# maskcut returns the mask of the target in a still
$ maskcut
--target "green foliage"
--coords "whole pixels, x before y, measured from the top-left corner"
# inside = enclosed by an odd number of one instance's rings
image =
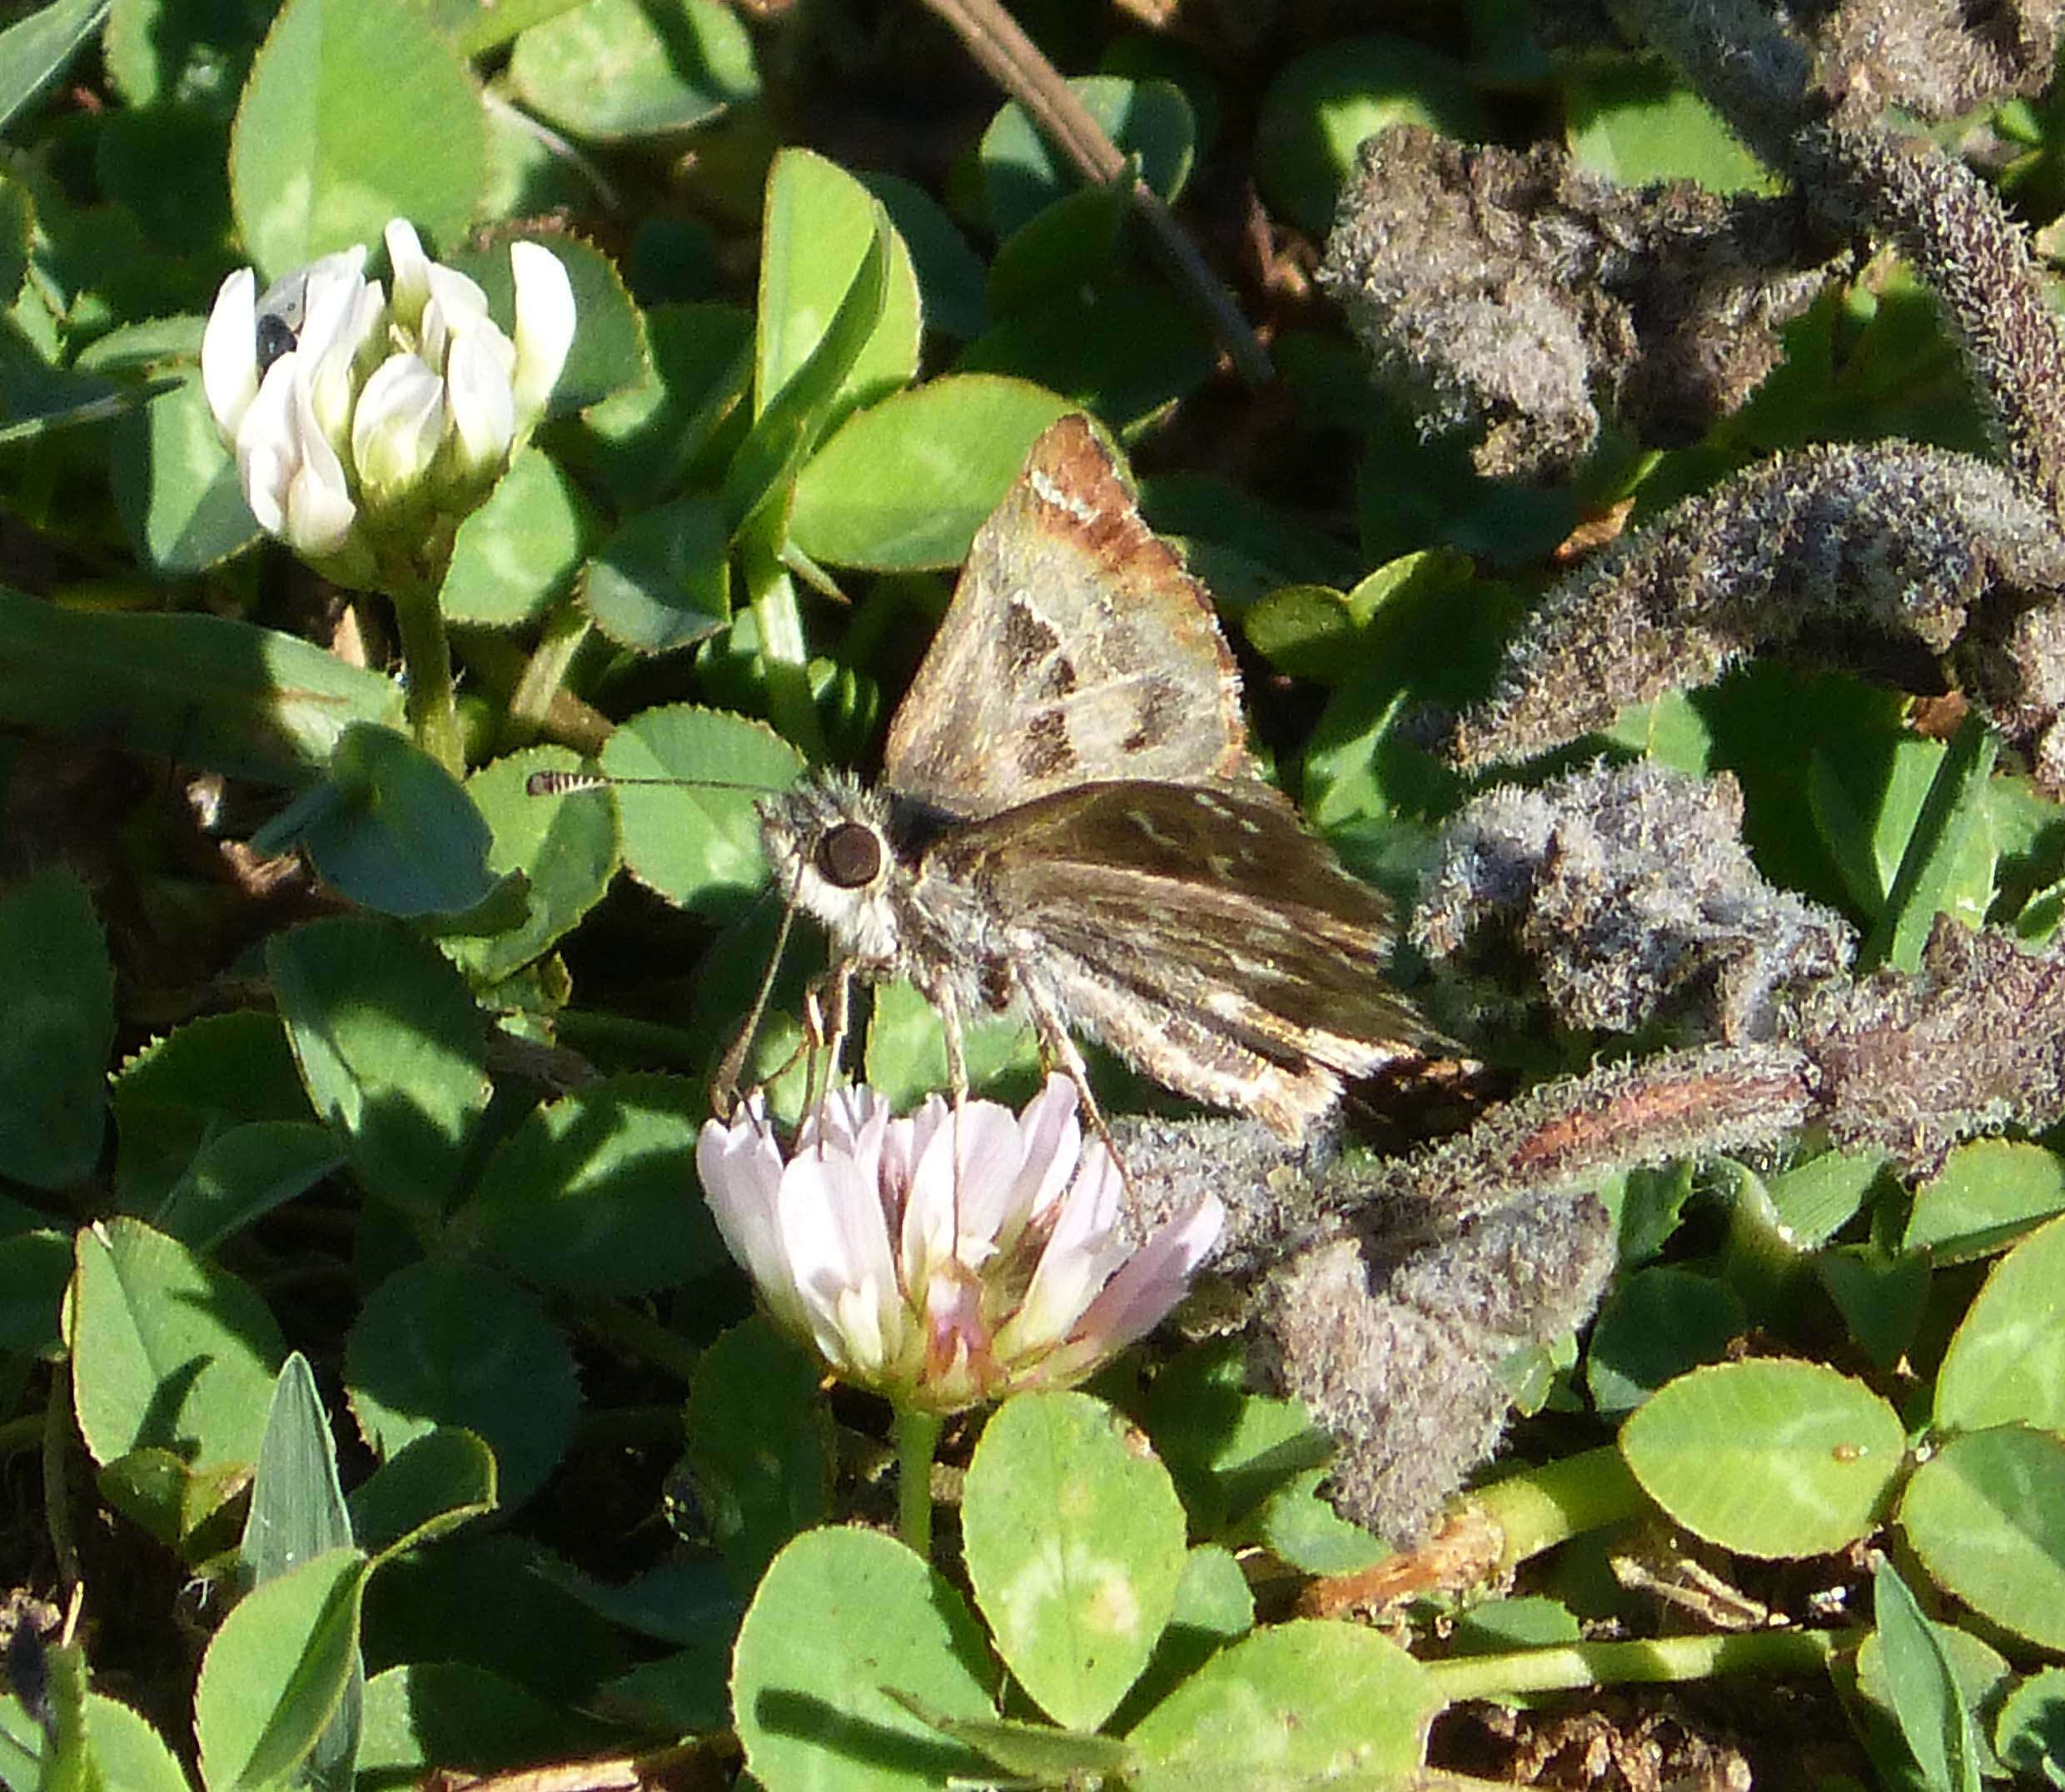
[[[760,87],[749,37],[734,14],[713,0],[664,0],[659,6],[642,7],[632,0],[599,0],[585,7],[564,8],[518,32],[508,74],[515,93],[542,117],[579,138],[639,140],[701,124],[731,105],[752,99]]]
[[[1069,83],[1073,94],[1122,152],[1139,157],[1139,175],[1164,201],[1174,201],[1187,181],[1192,163],[1196,125],[1189,104],[1179,88],[1167,81],[1136,82],[1112,76],[1085,77]],[[1044,209],[1075,194],[1077,184],[1017,103],[1003,107],[982,138],[979,152],[989,228],[1000,242],[1011,238]]]
[[[6,1215],[10,1229],[0,1239],[0,1345],[18,1361],[57,1353],[61,1345],[60,1309],[71,1278],[72,1255],[70,1237],[57,1229],[36,1225],[34,1210],[22,1208]]]
[[[1952,1153],[1940,1172],[1918,1187],[1903,1240],[1905,1250],[1928,1252],[1933,1262],[1950,1262],[1993,1254],[2031,1226],[2065,1209],[2065,1163],[2057,1155],[2027,1142],[1983,1139],[1959,1147]]]
[[[78,1354],[73,1376],[76,1415],[82,1436],[97,1463],[107,1464],[142,1447],[168,1451],[193,1469],[254,1464],[265,1426],[265,1406],[284,1349],[271,1312],[246,1284],[191,1254],[176,1242],[130,1219],[117,1218],[77,1234],[72,1342]]]
[[[2053,1222],[2030,1234],[1996,1264],[1950,1340],[1936,1381],[1933,1419],[1945,1430],[1974,1431],[2000,1423],[2028,1423],[2054,1431],[2065,1426],[2065,1378],[2061,1377],[2065,1339],[2060,1339],[2053,1314],[2062,1255],[2065,1255],[2065,1222]]]
[[[1975,1610],[2050,1650],[2065,1647],[2065,1441],[2049,1432],[2004,1425],[1954,1437],[1916,1472],[1900,1506],[1901,1528],[1935,1580]]]
[[[12,1693],[0,1701],[0,1753],[10,1792],[47,1785],[124,1789],[124,1792],[187,1792],[189,1783],[176,1757],[149,1722],[132,1709],[107,1695],[92,1692],[78,1703],[67,1703],[57,1724],[46,1728]],[[77,1646],[52,1655],[83,1658]],[[73,1670],[83,1679],[83,1660],[80,1659]]]
[[[1129,1735],[1142,1760],[1135,1785],[1153,1789],[1261,1787],[1284,1788],[1353,1775],[1381,1784],[1410,1772],[1421,1755],[1426,1725],[1436,1701],[1418,1666],[1405,1651],[1367,1630],[1352,1625],[1295,1620],[1263,1630],[1222,1651],[1149,1715]]]
[[[548,416],[567,415],[624,391],[644,378],[649,365],[643,319],[613,259],[580,237],[527,228],[503,227],[485,234],[478,241],[445,256],[446,264],[467,275],[482,288],[495,316],[510,316],[513,310],[513,278],[508,248],[512,242],[529,241],[544,244],[566,270],[574,294],[580,328],[549,399]]]
[[[1050,391],[1016,381],[982,375],[944,377],[893,396],[851,417],[804,468],[798,481],[789,526],[800,550],[824,564],[887,570],[950,566],[964,559],[976,528],[1002,496],[1040,431],[1068,408]]]
[[[353,1682],[366,1561],[349,1546],[335,1548],[255,1587],[226,1618],[209,1646],[195,1692],[196,1728],[204,1782],[210,1789],[266,1785],[307,1758],[337,1715]]]
[[[276,1017],[251,1012],[204,1017],[154,1043],[127,1063],[113,1080],[111,1099],[119,1137],[116,1192],[124,1207],[148,1219],[177,1187],[199,1151],[217,1137],[226,1145],[246,1125],[307,1121],[311,1114],[284,1030]]]
[[[731,612],[724,514],[718,504],[707,497],[692,496],[640,513],[604,542],[585,570],[584,605],[598,630],[616,645],[641,653],[657,653],[693,644],[724,629]]]
[[[476,933],[462,928],[444,938],[444,948],[475,987],[488,987],[537,960],[600,901],[621,860],[615,817],[608,804],[546,804],[529,795],[527,781],[540,771],[574,772],[579,759],[565,749],[540,746],[495,760],[468,779],[464,795],[490,836],[485,868],[500,880],[490,889],[514,889],[523,903],[521,920],[502,920]]]
[[[307,1361],[297,1352],[287,1360],[275,1386],[239,1552],[240,1566],[250,1587],[261,1587],[331,1550],[348,1550],[353,1538],[325,1411]],[[344,1684],[321,1732],[308,1739],[305,1717],[275,1745],[302,1761],[309,1784],[326,1787],[350,1785],[359,1743],[364,1675],[353,1645]],[[270,1725],[296,1722],[276,1706]],[[274,1655],[266,1665],[276,1675],[281,1657]],[[331,1670],[325,1665],[315,1671],[326,1676]],[[320,1693],[329,1697],[326,1680]]]
[[[794,749],[759,723],[734,715],[679,705],[648,709],[614,733],[600,759],[603,770],[612,778],[664,780],[642,789],[621,785],[600,801],[615,800],[620,818],[624,864],[635,879],[684,908],[724,913],[764,888],[765,871],[753,812],[754,792],[772,792],[790,784],[802,766]]]
[[[996,1648],[1022,1685],[1048,1715],[1066,1727],[1092,1728],[1110,1714],[1141,1670],[1172,1610],[1184,1562],[1182,1512],[1165,1470],[1131,1449],[1115,1415],[1084,1395],[1024,1396],[1007,1404],[987,1426],[969,1467],[963,1504],[963,1546],[976,1597],[992,1623]]]
[[[2055,1780],[2065,1764],[2065,1669],[2052,1667],[2029,1676],[2001,1705],[1995,1737],[1996,1751],[2002,1762],[2017,1773]]]
[[[461,524],[440,599],[440,608],[454,623],[512,628],[539,622],[566,593],[593,540],[593,514],[577,485],[545,453],[532,447],[520,454],[486,502]]]
[[[519,1505],[536,1491],[570,1443],[579,1401],[575,1367],[569,1346],[533,1297],[508,1280],[484,1269],[425,1262],[396,1272],[366,1299],[348,1341],[345,1373],[353,1408],[364,1433],[382,1456],[391,1456],[444,1425],[473,1431],[494,1451],[500,1495],[505,1505]]]
[[[124,528],[142,562],[160,575],[172,577],[203,572],[248,548],[259,534],[238,488],[233,463],[221,442],[208,413],[197,373],[189,368],[169,388],[137,396],[149,400],[118,419],[109,470],[113,495]]]
[[[1291,1622],[1246,1635],[1252,1610],[1230,1557],[1217,1551],[1183,1551],[1175,1486],[1155,1456],[1109,1407],[1082,1394],[1030,1395],[1008,1401],[986,1426],[965,1484],[962,1523],[977,1609],[1013,1680],[1060,1727],[1009,1720],[994,1705],[979,1631],[957,1592],[902,1546],[861,1531],[827,1527],[799,1536],[769,1566],[739,1633],[733,1691],[749,1766],[769,1790],[930,1783],[958,1767],[954,1744],[976,1751],[998,1769],[1058,1785],[1072,1775],[1116,1774],[1138,1785],[1297,1785],[1354,1770],[1371,1784],[1410,1770],[1434,1700],[1410,1656],[1367,1631],[1347,1624]],[[1165,1695],[1119,1736],[1097,1730],[1145,1670]]]
[[[491,1088],[485,1070],[486,1022],[459,979],[430,948],[391,925],[372,919],[341,918],[315,923],[273,939],[268,966],[302,1081],[321,1118],[342,1138],[353,1165],[371,1189],[426,1219],[439,1213],[453,1194]]]
[[[680,1168],[692,1154],[700,1120],[701,1093],[679,1080],[648,1075],[601,1079],[533,1109],[503,1138],[484,1166],[455,1223],[475,1231],[509,1265],[540,1287],[578,1292],[625,1293],[673,1287],[715,1270],[724,1260],[721,1246],[704,1212],[684,1200]]]
[[[1485,135],[1485,119],[1465,72],[1450,59],[1402,37],[1372,36],[1333,43],[1292,61],[1278,72],[1265,95],[1256,141],[1257,177],[1273,202],[1296,223],[1316,232],[1328,226],[1361,141],[1391,124],[1418,123],[1467,142]]]
[[[756,1316],[723,1333],[701,1357],[690,1385],[686,1415],[689,1436],[686,1462],[711,1535],[736,1585],[749,1592],[774,1556],[794,1536],[828,1517],[834,1444],[829,1416],[818,1394],[819,1365],[815,1357]]]
[[[1731,1342],[1746,1330],[1749,1316],[1742,1301],[1724,1282],[1674,1267],[1657,1267],[1641,1270],[1623,1282],[1600,1312],[1586,1356],[1587,1384],[1595,1406],[1604,1413],[1631,1410],[1670,1379],[1700,1364],[1720,1361]]]
[[[769,171],[760,269],[754,386],[756,417],[794,416],[793,427],[804,436],[821,436],[849,410],[886,396],[908,382],[916,370],[919,317],[917,284],[907,251],[873,196],[837,166],[808,152],[784,152]]]
[[[1928,1786],[1977,1792],[1980,1777],[1979,1740],[1964,1694],[1941,1641],[1895,1570],[1882,1561],[1874,1575],[1875,1635],[1880,1649],[1887,1698]]]
[[[37,1590],[83,1539],[86,1625],[9,1650],[0,1785],[142,1792],[261,1787],[373,1788],[735,1735],[766,1792],[958,1783],[1182,1789],[1400,1784],[1445,1753],[1449,1705],[1736,1665],[1699,1635],[1600,1645],[1657,1626],[1600,1566],[1637,1518],[1667,1519],[1753,1601],[1793,1562],[1870,1631],[1809,1632],[1794,1580],[1776,1583],[1793,1624],[1737,1640],[1846,1709],[1883,1781],[1958,1792],[1998,1770],[2065,1783],[2065,1165],[2050,1134],[1966,1142],[1906,1187],[1891,1157],[1824,1145],[1603,1177],[1620,1273],[1590,1334],[1502,1364],[1533,1414],[1470,1513],[1496,1566],[1371,1628],[1293,1616],[1293,1582],[1341,1575],[1425,1587],[1426,1561],[1339,1516],[1337,1441],[1220,1337],[951,1428],[932,1558],[886,1537],[885,1413],[824,1386],[817,1355],[752,1307],[694,1171],[706,1075],[734,1042],[776,933],[756,805],[814,765],[868,764],[974,536],[1048,423],[1085,408],[1220,606],[1271,773],[1354,866],[1408,899],[1435,833],[1467,794],[1429,719],[1485,695],[1503,639],[1565,563],[1774,448],[1897,436],[1982,450],[1980,415],[1929,288],[1883,256],[1789,326],[1779,364],[1741,411],[1661,450],[1614,434],[1561,485],[1501,486],[1409,419],[1305,282],[1365,133],[1389,122],[1518,144],[1553,117],[1582,168],[1750,194],[1776,181],[1663,61],[1603,49],[1550,60],[1498,4],[1356,36],[1281,7],[1186,9],[1187,40],[1070,7],[1016,7],[1125,162],[1097,187],[921,16],[683,0],[50,0],[0,29],[0,501],[10,548],[0,627],[0,1435],[22,1501],[9,1584]],[[347,590],[264,537],[201,375],[202,334],[224,277],[249,265],[261,289],[326,251],[379,243],[401,217],[515,329],[514,243],[543,244],[569,275],[579,327],[535,427],[472,507],[415,516],[420,590]],[[1868,963],[1912,970],[1939,917],[2054,943],[2065,905],[2065,811],[1975,717],[1948,727],[1867,676],[1765,658],[1706,690],[1660,692],[1575,749],[1734,777],[1758,866],[1852,923]],[[899,982],[851,1016],[867,1078],[903,1108],[946,1080],[938,1013]],[[2056,231],[2065,112],[2053,99],[1973,115],[2023,218]],[[1530,1079],[1656,1048],[1519,1026],[1490,983],[1462,997],[1485,1056]],[[801,1042],[814,946],[792,942],[745,1065],[770,1075]],[[968,1016],[972,1083],[1018,1100],[1042,1073],[1028,1027]],[[1199,303],[1207,285],[1266,326],[1277,379],[1243,393]],[[1208,272],[1172,274],[1129,192],[1135,176],[1177,212]],[[1149,1098],[1093,1051],[1092,1075],[1114,1115]],[[803,1062],[768,1092],[788,1122],[815,1092]],[[451,751],[420,725],[440,690],[459,717]]]
[[[908,981],[898,981],[875,993],[866,1038],[863,1063],[867,1081],[905,1108],[941,1086],[948,1076],[945,1038],[936,1011]],[[963,1042],[970,1084],[1001,1099],[1028,1099],[1040,1082],[1037,1046],[1028,1026],[1012,1019],[986,1017],[968,1028]]]
[[[484,1773],[577,1751],[594,1742],[593,1727],[566,1715],[505,1679],[465,1664],[440,1662],[391,1668],[367,1684],[364,1730],[358,1760],[361,1771],[376,1784],[420,1774],[439,1762],[462,1763],[469,1770]]]
[[[39,1188],[60,1188],[84,1178],[97,1159],[107,1120],[102,1074],[114,1028],[112,972],[88,894],[74,877],[52,870],[0,894],[0,949],[16,969],[0,1028],[0,1163],[7,1177]]]
[[[1570,139],[1577,157],[1586,167],[1635,186],[1661,179],[1689,178],[1715,192],[1769,188],[1770,175],[1733,136],[1711,105],[1650,66],[1623,62],[1579,71],[1570,85]]]
[[[108,11],[108,0],[61,0],[61,3],[46,6],[0,32],[0,127],[8,124],[57,79],[103,22]]]
[[[490,1510],[497,1503],[495,1461],[479,1436],[461,1428],[437,1428],[420,1436],[391,1456],[354,1491],[349,1502],[352,1534],[361,1546],[386,1558],[430,1540]]]
[[[1905,1438],[1897,1413],[1868,1390],[1819,1364],[1767,1361],[1709,1366],[1678,1378],[1641,1406],[1621,1429],[1621,1448],[1639,1481],[1666,1511],[1698,1535],[1755,1557],[1824,1553],[1867,1533],[1901,1466]]]
[[[1987,913],[1993,893],[1993,854],[1987,824],[1989,777],[1998,748],[1993,736],[1976,716],[1963,727],[1942,759],[1888,888],[1877,926],[1862,949],[1864,963],[1888,962],[1906,971],[1917,968],[1929,928],[1938,913],[1958,914],[1977,921]]]
[[[497,887],[487,865],[489,826],[455,779],[435,759],[392,730],[356,724],[347,729],[330,756],[326,778],[267,826],[259,843],[272,850],[300,844],[328,884],[362,908],[404,918],[459,916],[487,903]]]
[[[344,728],[355,721],[388,724],[401,719],[401,698],[391,682],[291,637],[224,617],[74,614],[0,588],[0,665],[9,670],[0,699],[0,719],[72,735],[113,729],[142,751],[189,752],[225,774],[284,784],[305,776],[332,750]]]
[[[806,1532],[776,1557],[762,1580],[739,1631],[732,1677],[733,1708],[749,1768],[772,1792],[789,1785],[869,1785],[885,1789],[937,1787],[948,1774],[979,1772],[980,1758],[943,1740],[893,1695],[914,1699],[947,1718],[979,1720],[992,1716],[990,1669],[979,1630],[960,1595],[899,1542],[857,1530],[828,1528]],[[836,1745],[848,1733],[854,1740],[850,1750]]]
[[[442,243],[462,232],[476,204],[485,148],[483,117],[468,70],[406,0],[290,0],[280,11],[255,59],[238,107],[228,172],[238,227],[256,266],[269,280],[326,253],[373,241],[391,217],[407,217],[433,241]]]

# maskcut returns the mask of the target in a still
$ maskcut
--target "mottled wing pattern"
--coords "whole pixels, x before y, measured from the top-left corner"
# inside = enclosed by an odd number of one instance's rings
[[[950,608],[888,731],[883,776],[890,789],[962,817],[984,817],[1085,782],[1127,777],[1197,784],[1248,770],[1237,675],[1206,590],[1184,570],[1176,551],[1148,530],[1109,455],[1082,416],[1068,416],[1050,426],[1034,446],[1023,471],[977,535]]]
[[[1381,980],[1395,933],[1390,904],[1381,894],[1348,875],[1304,829],[1281,796],[1261,783],[1241,779],[1205,788],[1121,781],[1068,791],[950,833],[927,856],[949,875],[976,880],[1006,938],[1023,938],[1030,952],[1078,962],[1098,978],[1270,1059],[1363,1076],[1439,1038],[1406,1000]]]

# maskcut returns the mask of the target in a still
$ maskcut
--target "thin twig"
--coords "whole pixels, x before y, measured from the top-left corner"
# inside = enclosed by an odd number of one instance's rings
[[[478,1776],[447,1770],[420,1784],[428,1792],[434,1787],[440,1792],[660,1792],[720,1783],[736,1748],[725,1739],[669,1745],[645,1755],[601,1757],[519,1768]]]
[[[1093,183],[1108,187],[1122,177],[1127,161],[1056,69],[997,0],[923,0],[923,3],[960,37],[976,61],[1025,110],[1040,132]],[[1145,181],[1134,181],[1132,205],[1182,290],[1202,307],[1243,381],[1254,387],[1267,384],[1275,376],[1267,353],[1228,294],[1167,207]]]

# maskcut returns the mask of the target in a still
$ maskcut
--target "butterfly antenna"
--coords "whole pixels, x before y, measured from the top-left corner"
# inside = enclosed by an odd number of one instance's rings
[[[739,1081],[755,1039],[779,973],[799,904],[803,867],[800,862],[784,908],[765,969],[741,1028],[719,1063],[710,1083],[709,1097],[712,1110],[727,1119],[739,1103]]]
[[[764,794],[775,794],[781,787],[770,784],[711,779],[668,777],[615,776],[604,774],[548,769],[530,774],[525,786],[530,796],[560,796],[592,789],[627,786],[639,786],[738,790]]]

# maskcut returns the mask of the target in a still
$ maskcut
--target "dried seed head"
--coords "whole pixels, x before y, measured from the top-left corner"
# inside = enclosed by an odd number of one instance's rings
[[[1256,1361],[1266,1380],[1299,1397],[1342,1445],[1329,1475],[1331,1496],[1344,1513],[1394,1541],[1413,1540],[1469,1472],[1492,1453],[1504,1429],[1512,1396],[1499,1369],[1516,1346],[1550,1342],[1584,1322],[1602,1292],[1614,1260],[1611,1227],[1604,1209],[1588,1196],[1539,1196],[1447,1229],[1388,1268],[1374,1271],[1359,1242],[1347,1237],[1297,1254],[1268,1281],[1258,1312]]]
[[[1826,242],[1808,241],[1797,201],[1715,195],[1685,181],[1631,190],[1574,167],[1560,151],[1545,145],[1527,154],[1452,143],[1417,127],[1395,127],[1367,141],[1344,198],[1321,275],[1374,358],[1378,377],[1413,404],[1429,436],[1467,428],[1479,431],[1478,470],[1493,476],[1537,480],[1560,474],[1590,449],[1604,411],[1644,443],[1664,447],[1696,441],[1716,418],[1736,410],[1780,357],[1778,329],[1801,311],[1836,270]]]
[[[1873,114],[1892,104],[1931,122],[1956,117],[1990,102],[2040,92],[2049,82],[2060,42],[2063,9],[2053,0],[2001,0],[1980,12],[1956,0],[1842,0],[1820,23],[1815,33],[1819,84],[1847,112]]]
[[[1774,1037],[1779,1006],[1789,994],[1841,973],[1855,948],[1852,930],[1835,913],[1767,884],[1740,842],[1740,789],[1726,774],[1704,783],[1645,761],[1616,767],[1602,762],[1532,790],[1505,786],[1475,800],[1446,824],[1414,920],[1413,941],[1433,957],[1510,963],[1515,954],[1536,978],[1557,1019],[1566,1026],[1630,1032],[1667,1016],[1699,1038],[1744,1040]]]
[[[1888,969],[1858,983],[1831,985],[1808,1005],[1795,1029],[1799,1046],[1813,1060],[1822,1123],[1838,1146],[1883,1149],[1912,1174],[1932,1174],[1953,1143],[2009,1123],[2036,1130],[2065,1118],[2065,947],[2025,953],[2012,936],[1993,928],[1974,933],[1947,917],[1938,917],[1915,977]]]
[[[1951,650],[1982,599],[1990,616],[2010,616],[2065,587],[2065,542],[2047,512],[2001,469],[1973,458],[1901,443],[1820,447],[1774,457],[1676,506],[1600,555],[1553,589],[1512,645],[1494,694],[1457,724],[1451,749],[1465,768],[1525,757],[1608,726],[1624,706],[1709,684],[1753,651],[1782,645],[1843,665],[1856,659],[1855,641],[1906,643],[1919,658]]]

